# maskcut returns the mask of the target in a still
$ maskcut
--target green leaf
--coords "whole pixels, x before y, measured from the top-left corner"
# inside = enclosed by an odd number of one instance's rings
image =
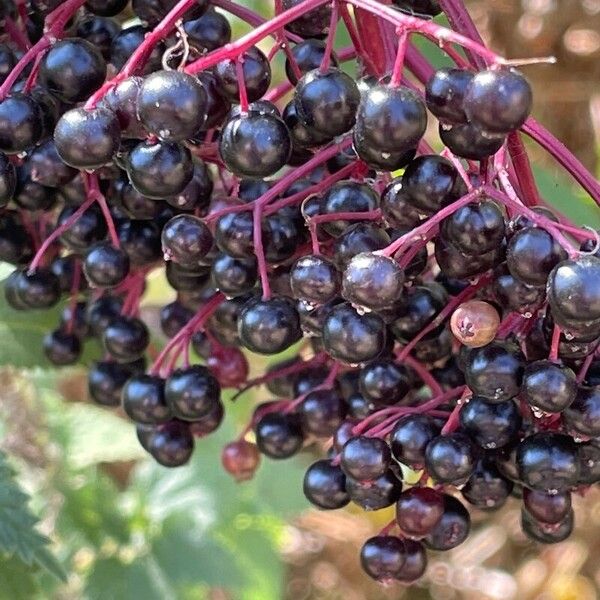
[[[0,452],[0,551],[10,558],[16,558],[29,567],[36,566],[49,572],[58,578],[66,581],[66,575],[60,564],[47,549],[49,540],[38,532],[35,527],[39,521],[27,507],[28,497],[20,488],[15,480],[15,474],[13,470],[8,464],[4,453]]]
[[[56,390],[58,375],[53,371],[38,370],[30,375],[46,411],[46,419],[51,432],[52,439],[57,439],[64,448],[65,466],[71,470],[78,470],[101,463],[137,460],[147,456],[137,440],[134,426],[130,421],[120,417],[109,409],[82,402],[66,403]]]
[[[282,597],[283,569],[278,552],[286,518],[308,506],[300,490],[306,463],[299,456],[294,462],[265,461],[252,481],[239,485],[221,468],[219,458],[222,446],[236,436],[236,412],[244,412],[242,407],[229,406],[227,419],[216,433],[198,441],[191,463],[181,468],[169,470],[149,462],[139,464],[130,488],[137,498],[136,503],[147,512],[147,521],[160,527],[160,534],[152,539],[152,556],[181,597],[187,598],[194,583],[231,589],[234,597],[243,600],[278,600]]]
[[[34,569],[28,567],[15,557],[0,557],[0,600],[31,600],[36,597],[39,591],[39,587]]]
[[[147,456],[137,440],[133,424],[103,408],[88,404],[76,403],[63,405],[62,416],[63,426],[69,429],[69,443],[67,449],[67,459],[72,469],[81,469],[103,462],[110,463],[118,461],[125,461],[136,460]]]
[[[544,198],[559,211],[579,225],[586,225],[596,229],[600,228],[600,212],[594,201],[578,187],[571,183],[559,168],[541,167],[533,166],[535,177],[541,193]]]
[[[57,486],[63,495],[63,501],[57,521],[57,528],[65,538],[78,539],[78,544],[89,544],[96,549],[100,549],[105,542],[110,541],[123,545],[129,543],[132,529],[132,523],[125,510],[122,510],[122,498],[113,482],[105,475],[96,469],[88,469],[84,475],[85,481],[75,486],[72,481],[57,481]]]

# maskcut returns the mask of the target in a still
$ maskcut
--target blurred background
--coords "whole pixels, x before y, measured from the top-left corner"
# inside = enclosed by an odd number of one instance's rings
[[[310,447],[298,458],[284,464],[264,460],[255,480],[238,485],[220,468],[220,448],[238,432],[255,402],[266,399],[264,389],[248,393],[232,406],[220,432],[199,442],[191,466],[170,471],[150,463],[138,445],[132,426],[117,413],[93,406],[88,400],[84,370],[53,371],[44,366],[38,342],[57,316],[49,313],[32,322],[0,305],[0,449],[8,455],[19,485],[30,495],[29,510],[41,519],[38,529],[50,538],[49,547],[68,576],[64,583],[50,573],[60,569],[41,548],[28,557],[0,558],[0,600],[38,599],[77,600],[378,600],[407,598],[411,600],[593,600],[600,597],[600,493],[594,490],[576,500],[576,531],[569,541],[546,549],[526,541],[520,532],[518,503],[511,500],[503,510],[491,516],[473,511],[474,533],[464,545],[447,554],[432,556],[427,574],[417,586],[384,588],[369,581],[359,568],[358,555],[362,542],[390,521],[394,513],[386,510],[368,515],[352,508],[333,512],[319,512],[309,509],[300,489],[303,473],[312,456]],[[482,34],[498,52],[512,59],[556,55],[558,64],[524,67],[534,87],[536,116],[592,170],[596,170],[600,117],[600,0],[477,0],[467,4]],[[600,226],[590,204],[537,148],[528,145],[543,194],[577,222]],[[160,274],[152,280],[144,299],[145,318],[152,320],[169,295]],[[3,522],[12,515],[0,508],[0,542],[6,533]],[[0,474],[5,484],[12,475],[0,459]],[[266,15],[266,2],[244,2]],[[256,359],[252,369],[262,371],[266,364]],[[18,501],[11,487],[0,491]]]

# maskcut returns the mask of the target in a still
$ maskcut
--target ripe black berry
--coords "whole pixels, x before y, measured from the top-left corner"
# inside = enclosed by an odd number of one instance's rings
[[[308,469],[305,475],[303,485],[303,490],[306,497],[312,504],[320,508],[329,510],[341,508],[347,504],[350,500],[345,488],[346,478],[340,467],[331,463],[331,461],[324,459],[313,463]]]
[[[238,116],[227,121],[221,134],[219,149],[221,157],[229,169],[236,175],[246,177],[266,177],[275,173],[287,163],[291,150],[291,139],[286,125],[278,116],[253,112]]]
[[[503,448],[515,440],[521,424],[521,416],[517,407],[513,401],[497,403],[491,403],[482,397],[475,396],[460,410],[460,420],[461,428],[480,446],[485,449]]]
[[[198,420],[206,416],[220,400],[220,387],[218,382],[207,367],[195,365],[190,367],[179,369],[173,372],[168,378],[165,385],[165,399],[174,416],[183,420],[190,421]]]
[[[64,102],[71,104],[84,101],[103,83],[106,76],[106,64],[99,50],[86,40],[79,38],[72,38],[56,42],[44,56],[40,65],[39,78],[43,86]]]
[[[313,128],[319,133],[333,137],[340,135],[351,129],[355,122],[356,114],[360,99],[360,94],[355,82],[343,72],[333,67],[324,72],[316,69],[305,74],[297,84],[294,99],[296,109],[301,120],[309,127]]]
[[[255,432],[257,445],[261,452],[271,458],[278,459],[288,458],[298,452],[302,446],[303,442],[303,437],[300,425],[295,415],[280,413],[270,413],[261,418],[256,425]]]
[[[463,433],[457,432],[447,435],[441,435],[431,440],[427,446],[425,453],[425,466],[428,472],[436,482],[458,484],[465,482],[470,476],[475,466],[476,453],[471,440]]]
[[[199,131],[203,124],[206,116],[206,94],[202,85],[196,77],[177,71],[159,71],[150,75],[143,81],[137,96],[137,113],[141,123],[147,131],[156,135],[161,139],[169,141],[180,141],[192,137]]]
[[[393,457],[399,462],[407,465],[417,470],[423,468],[425,461],[425,451],[429,443],[440,434],[440,428],[433,418],[426,415],[415,414],[402,417],[396,424],[390,436],[390,444]]]
[[[147,424],[158,424],[167,422],[171,417],[171,409],[165,404],[164,389],[164,380],[156,376],[142,374],[135,375],[129,379],[123,388],[122,393],[122,401],[123,409],[131,419],[138,423]]]
[[[367,481],[376,479],[384,474],[387,470],[391,461],[391,454],[390,449],[386,442],[380,438],[363,436],[357,436],[349,439],[342,449],[340,463],[343,470],[348,476],[360,481]]]
[[[360,314],[347,303],[343,303],[333,308],[325,318],[323,326],[323,342],[325,350],[334,358],[350,364],[355,364],[375,359],[385,346],[386,336],[386,329],[383,320],[378,316],[372,313]]]
[[[342,296],[352,304],[376,310],[392,306],[400,300],[405,279],[404,271],[393,259],[372,253],[362,253],[353,257],[347,265],[342,277]]]
[[[495,133],[506,133],[518,129],[524,122],[528,116],[531,109],[532,99],[531,89],[525,78],[515,70],[487,70],[476,74],[469,84],[464,99],[464,108],[467,118],[483,130]]]
[[[129,178],[134,187],[142,194],[151,198],[161,199],[176,195],[182,192],[191,180],[193,175],[193,165],[189,150],[184,146],[175,142],[159,142],[153,144],[142,142],[130,152],[127,162],[127,170]]]
[[[468,512],[460,501],[448,494],[444,494],[444,511],[442,516],[431,532],[424,539],[425,545],[432,550],[445,551],[452,549],[459,545],[465,540],[469,533],[470,529],[470,517]]]
[[[526,438],[518,445],[516,457],[519,475],[525,485],[535,490],[549,492],[564,491],[578,483],[580,465],[577,454],[577,448],[572,437],[554,432],[540,432]]]
[[[238,333],[242,344],[252,351],[263,354],[275,354],[284,350],[300,339],[301,332],[298,314],[292,304],[283,298],[277,298],[269,300],[252,300],[246,304],[239,315],[238,326]]]
[[[125,278],[129,272],[129,256],[122,250],[114,246],[109,241],[101,241],[92,246],[87,254],[83,263],[83,269],[86,277],[91,286],[103,288],[113,287],[119,285]]]
[[[149,342],[149,332],[144,322],[139,319],[131,317],[120,316],[112,319],[102,333],[102,341],[107,352],[118,362],[126,363],[131,362],[143,356]]]
[[[575,374],[572,370],[549,361],[544,360],[530,363],[526,366],[523,378],[521,392],[525,400],[534,408],[550,413],[561,412],[569,406],[574,401],[577,391],[577,384]]]
[[[490,402],[502,402],[514,397],[519,393],[524,369],[524,359],[519,350],[511,345],[494,342],[486,346],[474,349],[469,355],[465,371],[465,377],[468,385],[475,394],[483,397]]]
[[[396,578],[402,571],[406,557],[404,541],[397,537],[383,535],[370,538],[364,544],[361,550],[360,558],[362,567],[369,576],[379,581],[387,581]]]

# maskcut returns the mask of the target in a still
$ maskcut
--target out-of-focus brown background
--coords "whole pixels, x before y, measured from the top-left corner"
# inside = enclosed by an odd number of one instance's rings
[[[583,498],[575,497],[576,530],[569,540],[559,545],[544,547],[528,542],[521,533],[519,524],[520,502],[512,498],[500,512],[492,515],[472,510],[473,532],[465,544],[447,554],[430,555],[429,570],[420,585],[407,588],[396,586],[386,589],[367,581],[359,568],[357,556],[363,540],[374,534],[393,517],[393,511],[380,511],[375,515],[349,511],[328,513],[311,512],[294,523],[285,556],[288,565],[287,600],[387,600],[405,598],[412,600],[594,600],[600,597],[600,491],[592,490]],[[484,38],[500,54],[508,58],[557,57],[557,63],[522,67],[534,89],[535,116],[575,153],[590,170],[596,172],[600,131],[600,0],[472,0],[466,4]],[[533,163],[548,164],[549,159],[532,144]]]

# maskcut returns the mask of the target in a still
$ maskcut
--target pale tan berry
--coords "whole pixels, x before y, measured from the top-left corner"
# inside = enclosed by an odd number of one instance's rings
[[[450,325],[453,334],[463,345],[474,348],[484,346],[494,340],[500,323],[500,318],[498,313],[494,307],[486,302],[478,300],[470,300],[460,305],[451,316]]]

